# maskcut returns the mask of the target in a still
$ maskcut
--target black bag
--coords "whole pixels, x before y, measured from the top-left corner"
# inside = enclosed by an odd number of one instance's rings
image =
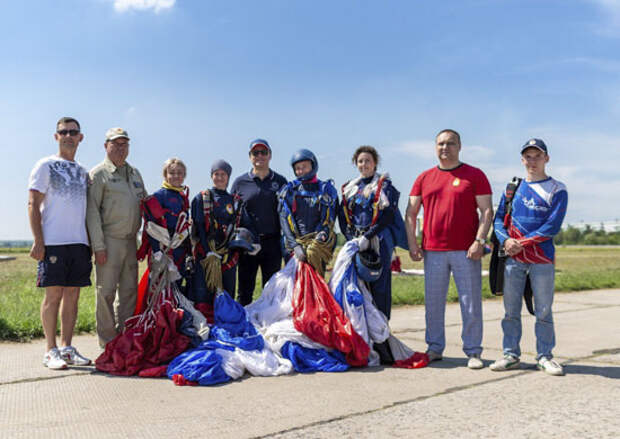
[[[505,254],[493,229],[491,238],[491,242],[493,246],[489,269],[489,284],[492,294],[499,296],[503,296],[505,262],[508,256]],[[511,215],[513,197],[522,179],[515,177],[506,187],[506,193],[505,202],[506,216]],[[531,315],[535,315],[533,304],[533,295],[529,275],[524,289],[524,300],[528,311]]]

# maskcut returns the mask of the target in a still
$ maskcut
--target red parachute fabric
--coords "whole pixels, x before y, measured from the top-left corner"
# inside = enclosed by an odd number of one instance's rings
[[[344,353],[348,364],[352,366],[367,366],[370,348],[359,334],[355,332],[350,322],[332,295],[327,284],[311,265],[305,262],[299,262],[295,282],[293,296],[293,322],[296,329],[304,334],[314,341]]]
[[[95,365],[98,370],[115,375],[126,376],[134,375],[145,369],[149,369],[166,364],[183,352],[190,346],[190,339],[176,330],[182,318],[183,312],[176,309],[172,293],[169,287],[167,293],[161,293],[166,298],[145,314],[132,317],[125,322],[125,330],[106,345],[105,351],[97,358]]]
[[[214,322],[214,308],[212,303],[201,302],[199,303],[195,303],[194,306],[196,310],[203,314],[209,324],[213,324]]]
[[[428,355],[425,353],[415,352],[412,356],[406,359],[393,362],[393,367],[413,369],[426,367],[430,362]]]
[[[138,285],[136,305],[134,312],[134,316],[142,313],[146,307],[149,282],[149,269],[147,268],[142,277]]]

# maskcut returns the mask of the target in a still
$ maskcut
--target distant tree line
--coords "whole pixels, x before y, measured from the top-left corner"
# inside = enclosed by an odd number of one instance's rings
[[[588,224],[583,230],[570,226],[562,230],[559,234],[554,237],[554,242],[559,245],[620,245],[620,231],[612,232],[605,232],[602,228],[599,230],[592,229]]]

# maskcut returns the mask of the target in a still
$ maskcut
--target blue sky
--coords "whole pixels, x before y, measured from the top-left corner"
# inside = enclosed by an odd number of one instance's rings
[[[620,0],[495,0],[428,2],[414,1],[362,1],[61,0],[13,2],[3,5],[0,74],[0,129],[4,134],[5,169],[0,175],[2,194],[0,239],[30,239],[26,207],[28,175],[36,160],[58,151],[52,137],[58,117],[68,115],[80,119],[85,137],[76,157],[88,170],[103,159],[104,131],[113,126],[123,126],[132,138],[129,161],[141,170],[150,193],[161,184],[161,164],[169,157],[178,156],[188,164],[188,183],[193,193],[210,186],[209,170],[212,162],[222,157],[232,163],[234,176],[248,170],[247,145],[254,137],[268,138],[275,152],[271,167],[289,178],[292,174],[288,160],[297,148],[311,148],[320,159],[319,177],[334,179],[338,187],[356,174],[349,158],[359,144],[375,145],[383,158],[381,170],[389,172],[401,194],[401,211],[416,175],[436,164],[432,142],[438,130],[449,127],[462,132],[462,160],[484,170],[492,184],[496,203],[507,180],[523,173],[519,160],[520,146],[531,136],[544,138],[550,149],[549,174],[565,182],[569,190],[568,223],[608,221],[620,218],[620,127]]]

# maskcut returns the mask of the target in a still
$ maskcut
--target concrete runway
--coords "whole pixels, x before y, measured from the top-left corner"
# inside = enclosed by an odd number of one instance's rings
[[[0,343],[0,438],[115,437],[249,438],[254,437],[302,438],[367,437],[514,437],[551,438],[620,437],[620,290],[600,290],[587,292],[556,294],[554,306],[557,345],[554,354],[565,367],[566,377],[551,377],[535,369],[534,317],[523,314],[522,369],[506,372],[467,369],[460,341],[460,311],[457,304],[448,305],[446,315],[447,346],[443,360],[423,369],[408,370],[385,367],[360,369],[342,373],[300,374],[270,378],[252,377],[215,387],[176,387],[167,379],[122,378],[97,373],[92,366],[52,372],[40,364],[45,347],[42,340],[24,344]],[[424,307],[401,307],[393,310],[392,331],[413,349],[424,352]],[[486,366],[501,355],[501,320],[504,309],[499,299],[484,302],[484,351],[482,356]],[[75,337],[74,344],[84,354],[94,359],[99,352],[94,334]]]

